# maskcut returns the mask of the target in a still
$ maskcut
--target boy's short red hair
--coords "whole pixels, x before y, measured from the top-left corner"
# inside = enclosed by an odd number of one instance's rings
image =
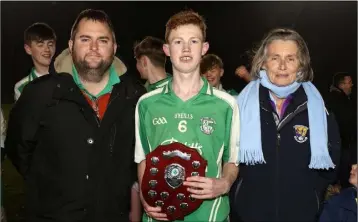
[[[206,37],[206,29],[207,29],[204,18],[197,13],[191,10],[186,10],[178,13],[172,16],[171,16],[166,25],[165,40],[168,44],[169,38],[169,34],[170,36],[171,31],[179,27],[179,26],[188,25],[190,24],[198,26],[202,32],[203,37],[203,41],[205,41]]]

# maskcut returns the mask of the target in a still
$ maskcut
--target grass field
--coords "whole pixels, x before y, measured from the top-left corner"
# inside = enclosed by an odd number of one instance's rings
[[[18,173],[9,160],[5,159],[6,160],[2,163],[2,181],[4,184],[4,189],[2,192],[3,196],[0,198],[3,198],[3,202],[7,216],[8,222],[25,222],[24,215],[24,192],[23,179]],[[7,120],[9,112],[11,108],[11,104],[2,104],[2,108],[4,113],[5,120],[6,118]]]

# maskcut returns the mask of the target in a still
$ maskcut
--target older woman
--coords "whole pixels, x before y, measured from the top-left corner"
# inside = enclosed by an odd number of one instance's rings
[[[335,177],[335,167],[339,158],[340,140],[336,122],[325,108],[324,102],[319,92],[311,82],[313,74],[310,64],[310,56],[305,42],[299,34],[293,30],[287,29],[273,29],[263,40],[253,59],[251,75],[254,80],[248,84],[238,97],[238,104],[240,109],[241,129],[240,142],[240,174],[235,187],[231,189],[233,221],[314,221],[318,214],[321,201],[326,188]]]

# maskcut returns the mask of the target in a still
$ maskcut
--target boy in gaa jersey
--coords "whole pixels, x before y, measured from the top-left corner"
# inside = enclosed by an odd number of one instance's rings
[[[56,49],[56,35],[54,31],[51,27],[44,23],[34,23],[25,30],[24,35],[24,48],[27,54],[31,56],[34,66],[31,70],[30,74],[26,76],[15,84],[14,91],[14,97],[15,101],[17,101],[26,85],[33,80],[41,76],[45,75],[49,73],[49,68]]]
[[[221,91],[226,92],[235,97],[239,95],[238,94],[234,89],[230,89],[226,90],[222,87],[221,79],[224,73],[224,66],[221,58],[218,56],[214,54],[207,54],[201,59],[200,70],[201,74],[205,77],[212,86],[220,90]]]
[[[193,176],[187,178],[183,185],[187,187],[193,198],[205,200],[196,211],[184,217],[184,221],[227,221],[229,213],[229,202],[227,194],[238,173],[238,147],[236,146],[239,133],[239,117],[238,108],[233,97],[226,93],[213,88],[205,79],[201,78],[199,69],[201,57],[207,52],[209,45],[205,42],[206,26],[201,16],[192,11],[183,11],[171,17],[166,26],[166,43],[163,48],[166,55],[170,56],[173,67],[173,78],[169,80],[168,84],[161,89],[157,89],[142,96],[139,101],[136,108],[136,137],[135,160],[138,164],[138,176],[140,185],[146,165],[145,161],[146,155],[155,149],[158,145],[180,142],[198,151],[208,162],[206,177]],[[167,215],[161,212],[161,208],[147,205],[141,194],[141,200],[146,214],[143,215],[143,221],[167,220]]]
[[[148,36],[140,42],[135,45],[134,49],[134,53],[136,60],[136,68],[140,74],[141,78],[147,80],[144,86],[147,90],[149,92],[162,87],[166,85],[171,75],[165,72],[166,55],[164,54],[163,47],[164,41],[154,37]]]

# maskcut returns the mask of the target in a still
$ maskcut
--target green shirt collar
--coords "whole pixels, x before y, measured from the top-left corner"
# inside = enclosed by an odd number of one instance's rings
[[[39,77],[35,74],[35,68],[34,66],[31,70],[29,78],[29,81],[31,81]]]
[[[168,79],[172,77],[171,74],[167,73],[166,74],[166,78],[163,79],[156,82],[152,84],[149,84],[149,82],[147,81],[148,84],[146,84],[145,87],[147,90],[149,92],[162,87],[164,86],[164,82],[165,84],[168,80]]]
[[[120,79],[113,65],[110,66],[109,71],[109,80],[106,86],[105,87],[99,94],[95,95],[90,94],[84,87],[81,82],[77,71],[74,65],[72,65],[72,68],[73,78],[77,86],[82,90],[88,95],[92,98],[97,98],[112,91],[113,85],[120,83]]]
[[[199,94],[202,94],[213,95],[213,88],[204,77],[201,77],[201,78],[204,82],[203,86],[202,87],[199,92]],[[170,78],[169,82],[168,83],[163,89],[163,93],[166,94],[171,93],[172,91],[172,84],[173,78]]]

